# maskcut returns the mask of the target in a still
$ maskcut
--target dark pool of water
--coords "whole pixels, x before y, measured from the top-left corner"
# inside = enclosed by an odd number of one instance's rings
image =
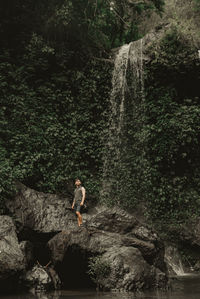
[[[169,291],[161,291],[147,292],[133,293],[101,292],[97,293],[97,292],[91,290],[75,291],[65,290],[52,292],[48,294],[43,294],[39,293],[34,295],[30,294],[16,295],[9,295],[5,296],[0,294],[0,299],[200,299],[200,275],[187,275],[171,278],[171,286]]]

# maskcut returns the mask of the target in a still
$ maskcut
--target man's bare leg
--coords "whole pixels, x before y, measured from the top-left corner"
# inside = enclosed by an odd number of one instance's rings
[[[82,217],[80,213],[80,212],[77,211],[76,213],[78,222],[78,226],[80,226],[82,223]]]

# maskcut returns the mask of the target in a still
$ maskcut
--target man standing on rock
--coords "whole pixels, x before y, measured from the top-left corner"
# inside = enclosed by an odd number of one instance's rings
[[[81,186],[81,181],[78,179],[75,180],[75,185],[76,187],[74,191],[74,199],[72,205],[72,209],[75,209],[77,217],[78,222],[78,226],[81,226],[82,224],[82,216],[80,212],[81,212],[81,207],[83,206],[85,199],[85,188]]]

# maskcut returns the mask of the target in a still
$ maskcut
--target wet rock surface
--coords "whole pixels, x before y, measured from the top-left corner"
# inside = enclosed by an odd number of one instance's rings
[[[33,293],[39,291],[46,291],[59,288],[60,284],[60,281],[58,275],[54,270],[55,269],[42,267],[41,265],[35,265],[33,268],[26,272],[26,274],[22,277],[21,282],[25,287],[26,288],[32,291]]]
[[[4,280],[8,278],[16,275],[26,268],[25,267],[24,255],[20,247],[17,236],[16,231],[16,229],[12,219],[8,216],[0,216],[0,280]]]
[[[23,241],[19,243],[20,247],[20,248],[24,256],[24,259],[25,267],[28,268],[32,265],[34,261],[33,254],[33,246],[31,242],[29,241]]]
[[[146,234],[142,241],[142,233],[139,238],[134,233],[141,224],[135,219],[127,214],[124,210],[120,219],[120,209],[115,208],[111,213],[111,219],[113,219],[113,225],[111,225],[109,232],[109,224],[105,220],[108,216],[107,208],[104,213],[101,209],[100,215],[92,216],[88,222],[86,220],[84,227],[78,228],[68,231],[61,232],[51,239],[48,243],[51,253],[52,260],[55,265],[62,263],[68,253],[69,248],[79,248],[80,254],[90,256],[96,256],[100,255],[110,266],[111,270],[109,276],[101,281],[101,285],[106,289],[114,289],[130,291],[146,288],[152,288],[160,286],[160,282],[162,279],[162,286],[166,285],[165,264],[163,259],[164,249],[162,244],[159,240],[155,233],[148,231],[149,241]],[[132,231],[126,234],[126,226]],[[124,220],[126,224],[123,230]],[[120,227],[119,232],[116,227]],[[122,218],[122,223],[119,222]],[[147,227],[144,231],[147,232]],[[162,277],[161,280],[157,277]],[[124,218],[129,220],[125,221]],[[115,227],[115,221],[117,221]]]
[[[54,279],[52,280],[49,273],[43,273],[44,269],[35,268],[29,269],[26,275],[25,284],[30,288],[35,288],[34,285],[39,281],[40,288],[45,290],[52,287],[56,288],[60,287],[59,279],[55,278],[58,273],[64,287],[68,288],[72,287],[74,279],[78,284],[84,281],[84,285],[92,285],[91,279],[88,274],[88,266],[90,258],[99,256],[108,264],[110,269],[109,274],[105,277],[101,278],[101,288],[108,290],[115,289],[120,290],[131,291],[150,288],[163,287],[167,284],[166,268],[164,260],[164,246],[158,237],[155,232],[151,231],[145,224],[140,222],[135,216],[117,207],[107,209],[107,207],[97,206],[90,209],[87,214],[83,214],[84,223],[82,227],[78,227],[76,218],[71,208],[70,199],[62,198],[54,195],[37,192],[22,185],[21,190],[16,197],[14,201],[10,201],[7,206],[14,217],[20,233],[28,228],[31,234],[38,233],[36,237],[41,238],[45,236],[45,245],[48,250],[48,260],[51,262]],[[22,240],[22,246],[25,258],[23,263],[30,266],[32,259],[30,244]],[[33,258],[33,262],[37,262],[37,253]],[[41,243],[41,251],[44,250],[44,244]]]
[[[56,232],[61,231],[74,225],[74,220],[75,216],[71,211],[71,204],[69,198],[62,198],[57,195],[38,192],[23,185],[20,185],[18,193],[14,200],[7,201],[6,205],[12,215],[15,215],[15,220],[19,231],[24,229],[24,228],[36,231],[39,233],[43,233]]]

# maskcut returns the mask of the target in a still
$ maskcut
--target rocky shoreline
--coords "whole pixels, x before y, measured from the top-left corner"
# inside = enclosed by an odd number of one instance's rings
[[[168,248],[160,238],[157,232],[153,231],[148,224],[138,220],[137,216],[117,207],[110,208],[97,204],[91,199],[87,200],[88,210],[83,215],[84,223],[82,227],[78,227],[76,217],[71,208],[72,199],[68,197],[64,198],[57,195],[38,192],[20,184],[19,191],[15,197],[7,201],[7,215],[0,215],[0,276],[1,290],[5,292],[20,291],[25,290],[30,292],[77,288],[99,288],[103,290],[132,291],[161,288],[167,289],[169,281],[169,275],[175,275],[172,268],[168,263],[165,254],[171,252],[176,252],[176,260],[178,251],[172,247]],[[181,230],[177,232],[177,240],[197,256],[200,245],[200,238],[199,219],[188,224],[184,224]],[[199,271],[199,262],[192,266],[194,271]],[[96,269],[94,261],[98,261]],[[93,260],[93,269],[90,261]]]
[[[134,291],[144,289],[166,288],[168,279],[167,269],[164,259],[164,246],[158,236],[144,224],[139,222],[136,217],[117,207],[110,208],[92,205],[84,216],[84,227],[78,227],[75,215],[71,209],[71,198],[62,198],[56,195],[41,193],[20,184],[20,190],[14,199],[7,201],[7,206],[10,216],[6,215],[0,216],[0,246],[1,250],[0,257],[1,268],[0,273],[0,281],[7,289],[13,280],[13,288],[31,290],[46,290],[72,287],[74,280],[78,286],[95,286],[88,272],[88,262],[93,257],[99,257],[109,265],[109,273],[98,277],[98,285],[105,290]]]

